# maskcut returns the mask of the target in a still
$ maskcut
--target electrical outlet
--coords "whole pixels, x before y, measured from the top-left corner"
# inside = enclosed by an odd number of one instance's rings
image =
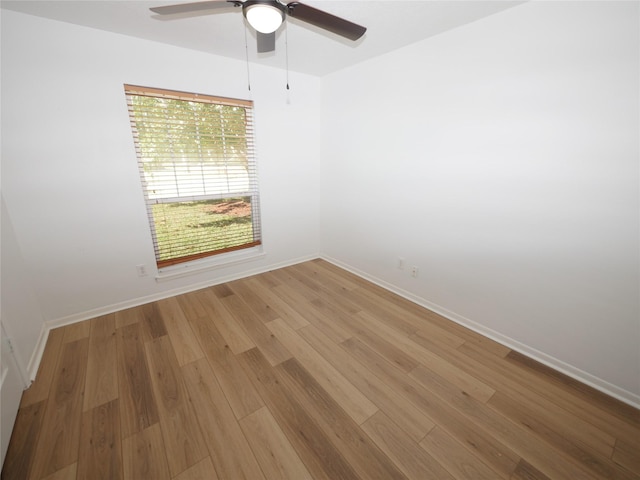
[[[398,257],[397,262],[397,268],[401,270],[404,270],[405,262],[404,258],[400,257]]]
[[[411,276],[417,279],[419,270],[417,266],[412,266],[411,271]]]
[[[137,272],[139,277],[142,277],[147,276],[148,273],[145,265],[143,264],[136,266]]]

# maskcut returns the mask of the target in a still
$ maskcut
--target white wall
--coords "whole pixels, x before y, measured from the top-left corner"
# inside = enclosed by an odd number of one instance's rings
[[[290,72],[291,91],[287,96],[284,71],[253,64],[251,68],[252,90],[248,92],[246,63],[8,11],[2,11],[2,189],[28,269],[33,273],[33,284],[45,321],[63,321],[205,284],[210,284],[319,255],[318,229],[320,117],[320,79]],[[135,266],[144,263],[153,273],[155,263],[123,88],[127,83],[254,100],[259,181],[262,194],[263,243],[266,256],[258,260],[182,278],[156,283],[153,274],[139,278]]]
[[[639,69],[638,2],[530,2],[332,75],[323,79],[323,136],[321,202],[321,244],[324,255],[504,342],[629,401],[640,403],[639,220]],[[419,267],[418,279],[397,268],[397,257]]]

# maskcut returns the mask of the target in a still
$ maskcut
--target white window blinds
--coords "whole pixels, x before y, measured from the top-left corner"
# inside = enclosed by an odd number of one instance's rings
[[[261,243],[258,188],[253,138],[252,102],[248,101],[129,85],[125,85],[125,90],[158,267],[162,267],[239,249],[253,247]]]

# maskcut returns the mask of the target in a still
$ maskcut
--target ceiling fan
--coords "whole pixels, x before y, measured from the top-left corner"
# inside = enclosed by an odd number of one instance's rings
[[[283,3],[279,0],[210,0],[205,1],[164,6],[150,8],[151,11],[160,15],[170,15],[220,9],[232,6],[237,7],[242,7],[243,14],[249,23],[257,31],[257,45],[259,53],[275,51],[275,32],[284,21],[287,15],[354,41],[358,39],[366,32],[366,28],[339,17],[307,5],[294,1],[287,4]]]

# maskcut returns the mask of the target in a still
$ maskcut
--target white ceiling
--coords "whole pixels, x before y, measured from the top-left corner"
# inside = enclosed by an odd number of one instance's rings
[[[321,76],[471,22],[519,4],[524,1],[500,0],[386,0],[303,0],[302,2],[367,27],[367,32],[359,41],[353,42],[290,17],[277,33],[276,52],[257,55],[254,32],[246,27],[240,8],[231,7],[206,15],[161,17],[149,11],[149,7],[190,2],[154,0],[1,0],[2,8],[56,20],[201,51],[245,61],[248,55],[249,61],[286,69],[288,49],[288,68],[293,71]],[[245,49],[245,32],[248,45]]]

